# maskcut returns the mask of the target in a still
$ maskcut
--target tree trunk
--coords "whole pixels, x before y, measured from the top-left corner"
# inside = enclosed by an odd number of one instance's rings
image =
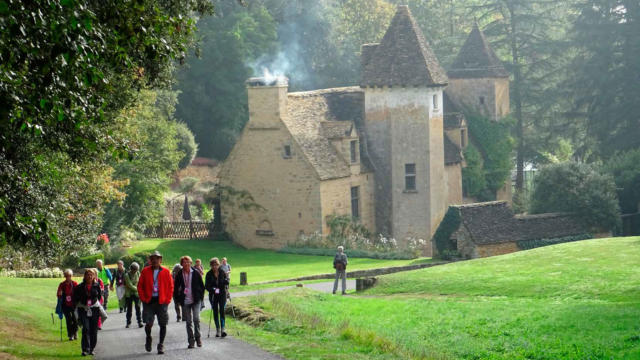
[[[515,108],[515,116],[517,121],[516,128],[517,147],[516,162],[516,191],[522,191],[524,179],[524,153],[523,122],[521,90],[522,80],[519,57],[517,43],[517,38],[516,34],[517,24],[515,13],[514,4],[509,1],[508,8],[510,17],[511,37],[510,42],[511,46],[513,70],[514,72],[513,93],[513,97]]]

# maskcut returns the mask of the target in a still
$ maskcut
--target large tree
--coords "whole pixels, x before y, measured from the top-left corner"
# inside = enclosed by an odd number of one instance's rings
[[[162,86],[167,83],[173,63],[184,58],[188,47],[193,43],[195,27],[194,15],[211,13],[212,7],[208,0],[165,1],[161,0],[118,1],[80,0],[48,0],[36,1],[2,0],[0,5],[0,159],[0,246],[7,244],[17,248],[28,246],[33,249],[47,248],[61,238],[60,226],[70,217],[99,218],[101,209],[82,211],[73,208],[74,204],[93,203],[97,200],[110,197],[110,192],[99,188],[92,194],[78,185],[95,176],[108,176],[107,165],[110,156],[125,158],[129,155],[126,141],[117,141],[110,131],[110,127],[121,110],[131,102],[139,88]],[[95,228],[88,226],[86,230],[73,233],[74,237],[87,238]],[[90,175],[83,169],[96,169]],[[60,194],[68,194],[69,202]]]

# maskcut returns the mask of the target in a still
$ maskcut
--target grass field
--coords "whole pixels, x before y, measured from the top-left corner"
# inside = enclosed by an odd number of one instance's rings
[[[278,318],[258,328],[243,328],[242,338],[291,358],[306,359],[306,355],[295,355],[295,349],[312,348],[319,358],[350,358],[333,355],[333,343],[346,340],[360,344],[362,354],[386,352],[392,357],[430,359],[640,359],[640,238],[617,238],[583,241],[536,249],[493,258],[481,259],[381,277],[378,286],[358,296],[339,297],[300,289],[243,300],[263,308]]]
[[[194,260],[198,258],[202,259],[205,269],[209,269],[208,262],[211,257],[227,257],[232,267],[231,286],[239,284],[239,272],[247,272],[249,284],[280,279],[285,279],[333,272],[332,264],[333,258],[326,256],[313,256],[277,253],[269,250],[247,250],[228,242],[216,242],[208,240],[182,240],[148,239],[134,243],[129,253],[160,251],[163,256],[163,264],[170,268],[184,255],[190,255]],[[414,260],[383,260],[363,258],[350,258],[349,263],[349,270],[357,270],[391,266],[397,266],[432,261],[428,257]]]

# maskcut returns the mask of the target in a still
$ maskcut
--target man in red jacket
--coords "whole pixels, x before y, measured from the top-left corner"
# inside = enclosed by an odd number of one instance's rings
[[[145,345],[146,352],[150,352],[152,348],[152,341],[151,332],[154,322],[156,316],[160,327],[160,338],[157,347],[158,354],[163,354],[163,344],[166,334],[166,328],[168,321],[168,306],[172,299],[174,284],[170,271],[166,268],[161,266],[162,260],[162,256],[158,251],[154,251],[149,257],[151,265],[143,269],[137,286],[140,300],[143,304],[143,319],[145,323],[146,340]]]

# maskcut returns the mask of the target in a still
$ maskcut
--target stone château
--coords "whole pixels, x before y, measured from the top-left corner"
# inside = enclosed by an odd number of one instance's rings
[[[363,44],[361,51],[361,81],[359,86],[289,93],[286,79],[251,78],[247,81],[249,112],[249,120],[235,146],[223,165],[219,176],[221,185],[247,191],[262,208],[253,210],[241,209],[232,202],[222,202],[222,218],[226,229],[239,244],[251,248],[280,248],[302,234],[328,233],[327,219],[332,215],[349,215],[374,232],[400,239],[410,237],[430,240],[449,205],[464,204],[461,172],[464,162],[462,152],[468,143],[468,134],[462,109],[471,109],[497,120],[509,113],[509,76],[492,50],[478,27],[474,27],[448,73],[442,68],[407,6],[399,6],[380,44]],[[498,198],[508,199],[511,192],[503,190]],[[431,255],[430,244],[424,254]]]

